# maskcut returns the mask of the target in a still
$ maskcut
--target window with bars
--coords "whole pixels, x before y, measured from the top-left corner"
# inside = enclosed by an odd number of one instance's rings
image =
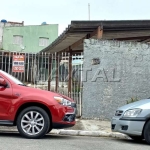
[[[49,42],[49,38],[41,37],[39,39],[39,46],[44,46],[44,47],[48,46]]]
[[[13,44],[22,45],[23,43],[23,36],[17,35],[13,35]]]

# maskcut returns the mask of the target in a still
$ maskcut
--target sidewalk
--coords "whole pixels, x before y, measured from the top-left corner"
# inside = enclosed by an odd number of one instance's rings
[[[111,123],[109,121],[93,120],[89,120],[77,119],[76,121],[76,125],[73,127],[64,129],[56,130],[58,129],[54,129],[49,133],[52,134],[66,135],[79,136],[85,136],[102,137],[109,137],[124,138],[128,139],[129,137],[123,134],[119,133],[115,133],[111,132]],[[12,132],[16,132],[17,130],[17,128],[15,127],[8,127],[0,126],[0,132],[7,132],[11,131]]]
[[[75,121],[77,121],[75,126],[73,127],[59,130],[55,130],[55,129],[51,131],[51,134],[70,135],[79,136],[85,136],[102,137],[110,137],[130,139],[128,136],[120,133],[116,133],[111,131],[111,125],[110,121],[93,120],[78,119]]]

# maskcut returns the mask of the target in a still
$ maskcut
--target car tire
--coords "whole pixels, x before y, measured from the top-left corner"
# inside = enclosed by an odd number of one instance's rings
[[[43,137],[47,132],[50,127],[50,119],[46,111],[43,109],[39,107],[35,106],[30,106],[32,107],[28,107],[21,111],[22,112],[18,115],[17,120],[17,127],[19,132],[23,137],[33,139],[37,139]]]
[[[143,131],[144,138],[149,145],[150,143],[150,119],[146,124],[144,128],[144,133]]]
[[[144,138],[141,136],[134,136],[128,135],[129,137],[135,141],[142,141]]]
[[[47,132],[47,135],[50,131],[51,133],[52,128],[53,127],[50,127]]]

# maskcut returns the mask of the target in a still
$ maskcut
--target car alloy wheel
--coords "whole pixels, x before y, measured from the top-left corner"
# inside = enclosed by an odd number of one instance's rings
[[[51,126],[50,125],[50,120],[48,115],[46,111],[43,109],[39,107],[35,106],[30,106],[32,107],[25,108],[19,115],[17,119],[17,126],[18,130],[22,136],[26,137],[27,138],[40,138],[42,137],[47,133]]]
[[[32,111],[28,112],[22,117],[21,122],[21,126],[24,132],[30,135],[35,135],[41,132],[44,126],[44,119],[43,117],[39,112],[35,111]]]

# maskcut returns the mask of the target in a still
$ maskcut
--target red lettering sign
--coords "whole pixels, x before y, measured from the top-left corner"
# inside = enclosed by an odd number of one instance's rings
[[[13,55],[12,68],[12,72],[24,72],[25,68],[24,69],[24,64],[25,56],[23,55]]]

